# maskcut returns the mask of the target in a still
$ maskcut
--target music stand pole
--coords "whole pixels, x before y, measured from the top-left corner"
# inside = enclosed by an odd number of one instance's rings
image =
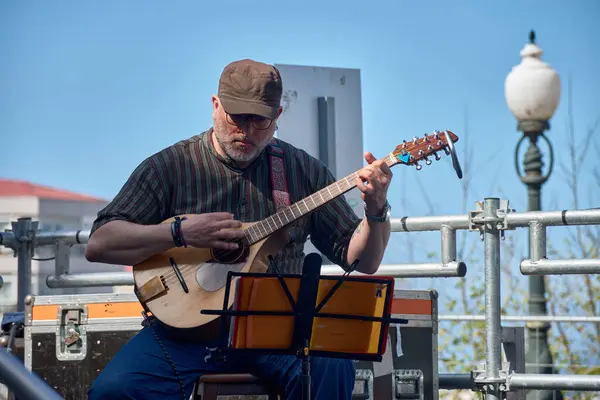
[[[297,316],[295,322],[293,340],[297,349],[297,354],[302,363],[302,400],[310,400],[311,394],[310,357],[309,352],[310,342],[312,335],[312,328],[315,312],[315,300],[317,296],[319,282],[322,263],[322,259],[320,255],[316,253],[309,253],[304,260],[302,274],[297,303]]]
[[[311,400],[311,384],[310,361],[310,356],[309,354],[308,339],[305,343],[305,347],[302,353],[302,400]]]

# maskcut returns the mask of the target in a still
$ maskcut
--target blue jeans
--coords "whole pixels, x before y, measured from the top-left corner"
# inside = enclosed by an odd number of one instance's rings
[[[145,327],[124,346],[113,358],[97,378],[88,393],[88,400],[155,399],[182,399],[181,386],[182,384],[186,398],[190,396],[198,377],[207,373],[249,373],[272,382],[283,390],[288,400],[300,400],[302,392],[301,381],[301,360],[294,356],[280,355],[244,355],[228,354],[224,363],[209,350],[217,343],[201,343],[191,340],[181,340],[171,333],[171,328],[166,328],[154,319],[151,327]],[[353,361],[342,359],[310,357],[312,400],[351,400],[355,379],[355,369]],[[171,366],[155,336],[157,335],[164,349],[175,366],[181,382],[176,377]]]

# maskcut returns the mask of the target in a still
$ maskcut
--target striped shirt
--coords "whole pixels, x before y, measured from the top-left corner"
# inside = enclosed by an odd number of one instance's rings
[[[211,140],[212,128],[200,134],[174,144],[145,159],[133,172],[112,202],[99,212],[90,233],[112,220],[123,220],[140,224],[157,224],[176,215],[218,212],[230,212],[241,222],[252,222],[261,220],[277,212],[273,200],[271,178],[267,151],[263,151],[255,162],[245,169],[241,169],[231,160],[217,153]],[[309,238],[316,248],[333,263],[347,268],[347,250],[352,235],[360,220],[342,195],[293,222],[294,241],[288,245],[274,257],[279,270],[285,273],[301,273],[304,255],[304,245]],[[282,140],[277,140],[284,153],[284,163],[289,197],[292,204],[304,199],[335,181],[331,173],[320,160]]]

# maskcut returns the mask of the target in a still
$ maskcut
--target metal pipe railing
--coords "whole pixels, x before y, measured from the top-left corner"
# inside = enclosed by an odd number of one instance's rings
[[[508,315],[501,315],[501,321],[506,322],[534,322],[577,323],[600,323],[600,316],[548,316],[526,315],[522,316]],[[461,322],[476,321],[485,321],[485,315],[451,315],[441,314],[437,317],[439,321],[457,321]]]
[[[63,397],[58,394],[41,378],[27,369],[22,361],[11,353],[5,350],[0,350],[0,382],[7,386],[10,391],[16,395],[19,400],[63,400]]]
[[[459,390],[463,389],[470,390],[478,390],[474,382],[471,374],[438,374],[439,384],[439,388],[449,390]]]
[[[129,272],[101,272],[99,273],[89,273],[71,274],[65,273],[58,275],[49,275],[46,279],[47,286],[51,288],[103,287],[106,286],[128,286],[134,284],[133,274]],[[466,274],[466,265],[463,263],[452,262],[448,265],[436,264],[420,264],[418,268],[410,264],[394,264],[382,265],[375,275],[392,276],[398,278],[446,277],[464,277]],[[344,273],[343,269],[336,265],[324,265],[322,268],[322,275],[339,275]]]
[[[49,275],[46,279],[46,283],[49,288],[66,288],[89,287],[122,286],[128,286],[134,284],[133,274],[130,272],[101,272],[97,273],[65,274],[57,275]]]
[[[414,264],[384,264],[380,266],[378,270],[374,275],[392,276],[396,278],[453,277],[465,277],[467,268],[465,263],[452,261],[447,264],[426,263]],[[321,272],[322,275],[339,275],[344,273],[343,269],[336,265],[323,265]],[[363,275],[356,272],[353,274]]]
[[[509,375],[507,384],[510,389],[536,389],[543,390],[547,389],[585,391],[593,391],[600,390],[600,375],[569,375],[551,374],[547,375],[539,374],[514,374]]]
[[[593,274],[600,274],[600,259],[582,259],[554,260],[542,259],[537,261],[527,260],[522,261],[520,265],[520,270],[523,275],[550,275]]]

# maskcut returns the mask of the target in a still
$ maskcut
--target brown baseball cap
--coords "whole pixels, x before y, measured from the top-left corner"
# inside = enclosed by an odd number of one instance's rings
[[[254,114],[273,119],[278,116],[282,92],[282,80],[279,72],[275,66],[248,59],[231,62],[224,68],[219,81],[218,96],[225,111],[231,114]]]

